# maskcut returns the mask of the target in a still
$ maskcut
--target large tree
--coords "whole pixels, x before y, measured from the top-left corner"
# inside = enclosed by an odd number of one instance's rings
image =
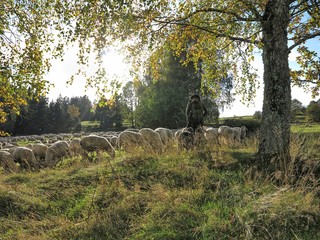
[[[310,39],[320,36],[320,21],[319,2],[315,0],[292,1],[288,0],[266,0],[252,1],[248,0],[232,1],[209,1],[205,0],[195,1],[142,1],[122,2],[122,5],[116,4],[118,8],[111,8],[105,16],[111,20],[112,29],[106,33],[123,40],[134,39],[127,42],[129,47],[134,44],[131,48],[133,54],[141,52],[141,46],[147,46],[149,51],[158,51],[167,48],[173,49],[177,55],[186,52],[185,62],[201,63],[201,69],[203,73],[202,83],[211,83],[212,89],[220,89],[213,87],[219,85],[222,76],[226,76],[232,71],[234,78],[238,81],[237,87],[239,92],[243,94],[245,100],[250,100],[255,91],[257,76],[252,66],[256,49],[261,50],[264,67],[263,81],[264,85],[264,93],[263,110],[259,143],[259,155],[263,163],[268,165],[275,156],[279,161],[272,161],[276,168],[285,169],[289,157],[290,127],[291,80],[288,59],[290,51],[297,48],[301,55],[297,62],[302,64],[302,68],[298,71],[292,71],[292,78],[296,84],[303,82],[314,82],[313,93],[317,95],[320,83],[319,74],[320,65],[316,52],[309,50],[305,43]]]
[[[213,90],[220,84],[220,80],[232,73],[237,82],[237,90],[243,93],[244,100],[252,99],[256,83],[256,74],[251,64],[254,58],[254,49],[260,49],[263,55],[264,73],[263,77],[264,87],[263,111],[259,144],[259,155],[266,164],[275,156],[285,161],[272,161],[281,164],[275,167],[284,168],[289,155],[290,133],[289,123],[290,119],[291,83],[288,55],[296,47],[301,55],[298,60],[301,70],[291,72],[292,80],[297,84],[308,82],[314,82],[313,95],[318,94],[320,84],[319,77],[320,64],[317,53],[308,49],[306,42],[310,39],[320,36],[319,0],[241,0],[237,1],[225,0],[210,1],[206,0],[177,1],[157,0],[116,1],[102,0],[65,1],[61,0],[43,1],[25,1],[3,0],[1,4],[0,40],[3,49],[1,59],[3,68],[0,79],[3,83],[5,93],[14,92],[19,96],[21,89],[45,88],[40,77],[45,64],[43,52],[52,50],[48,46],[50,33],[54,33],[65,41],[56,41],[56,50],[61,50],[64,42],[79,42],[80,63],[86,62],[86,54],[90,52],[91,46],[96,49],[99,57],[103,56],[103,48],[116,41],[125,42],[132,56],[146,57],[145,52],[161,52],[161,49],[170,48],[178,55],[185,51],[185,63],[192,62],[203,71],[202,82],[210,85]],[[11,40],[11,32],[23,37]],[[4,101],[9,103],[13,100],[8,93]],[[98,71],[99,79],[103,81],[103,71]],[[15,46],[19,47],[23,51],[15,51]],[[138,66],[142,61],[136,61]]]

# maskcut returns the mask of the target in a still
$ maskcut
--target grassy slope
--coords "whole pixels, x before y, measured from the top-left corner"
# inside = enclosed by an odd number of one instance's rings
[[[105,155],[98,158],[94,161],[78,158],[67,159],[54,169],[45,169],[35,173],[0,174],[0,239],[151,239],[320,239],[319,229],[320,225],[320,200],[314,193],[320,189],[308,188],[302,180],[294,187],[287,184],[279,186],[259,173],[256,169],[248,164],[256,149],[256,139],[249,139],[244,145],[227,148],[214,147],[209,151],[187,153],[174,150],[160,156],[156,156],[144,153],[128,154],[118,153],[113,161]],[[295,138],[293,148],[309,158],[320,159],[318,138],[300,145],[299,138]]]

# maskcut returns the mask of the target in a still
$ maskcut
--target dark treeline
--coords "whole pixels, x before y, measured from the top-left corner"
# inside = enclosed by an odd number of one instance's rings
[[[18,115],[12,113],[8,109],[7,122],[0,124],[1,130],[12,135],[21,135],[40,134],[49,133],[72,132],[76,132],[81,130],[81,121],[89,121],[94,119],[94,115],[92,111],[93,105],[87,96],[70,98],[61,96],[54,101],[49,102],[49,99],[45,97],[41,97],[38,99],[29,100],[26,105],[22,105]]]

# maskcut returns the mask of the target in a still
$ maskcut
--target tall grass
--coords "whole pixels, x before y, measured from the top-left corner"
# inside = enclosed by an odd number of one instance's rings
[[[214,145],[194,151],[178,151],[174,148],[160,155],[151,154],[139,151],[133,154],[118,152],[115,159],[111,159],[106,155],[101,155],[92,161],[78,157],[63,160],[62,164],[53,169],[43,169],[39,172],[30,173],[0,174],[0,239],[148,239],[319,239],[320,216],[319,179],[299,171],[301,177],[281,184],[273,177],[263,175],[258,169],[254,158],[258,140],[253,136],[242,144],[235,144],[231,146],[222,146]],[[296,136],[292,142],[291,150],[294,161],[311,160],[319,160],[320,154],[316,152],[319,142],[315,139]],[[287,177],[294,178],[293,171]]]

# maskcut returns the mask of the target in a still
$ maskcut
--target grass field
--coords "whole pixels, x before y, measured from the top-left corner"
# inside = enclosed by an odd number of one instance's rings
[[[153,155],[138,150],[134,155],[118,151],[114,160],[107,155],[96,156],[92,161],[78,157],[69,158],[53,169],[43,169],[38,172],[24,172],[13,174],[0,173],[0,240],[23,239],[41,240],[46,239],[75,239],[79,240],[102,239],[221,239],[320,239],[320,217],[319,180],[311,174],[301,175],[298,180],[287,171],[287,180],[279,184],[279,177],[263,175],[252,162],[257,146],[257,139],[251,138],[242,145],[235,145],[228,147],[214,146],[208,149],[188,152],[183,151],[177,152],[176,147],[161,155]],[[320,161],[319,138],[300,139],[297,134],[292,143],[293,157],[302,156],[307,159]],[[289,180],[295,178],[294,183]]]
[[[320,133],[320,124],[295,124],[291,125],[291,131],[294,133]]]

